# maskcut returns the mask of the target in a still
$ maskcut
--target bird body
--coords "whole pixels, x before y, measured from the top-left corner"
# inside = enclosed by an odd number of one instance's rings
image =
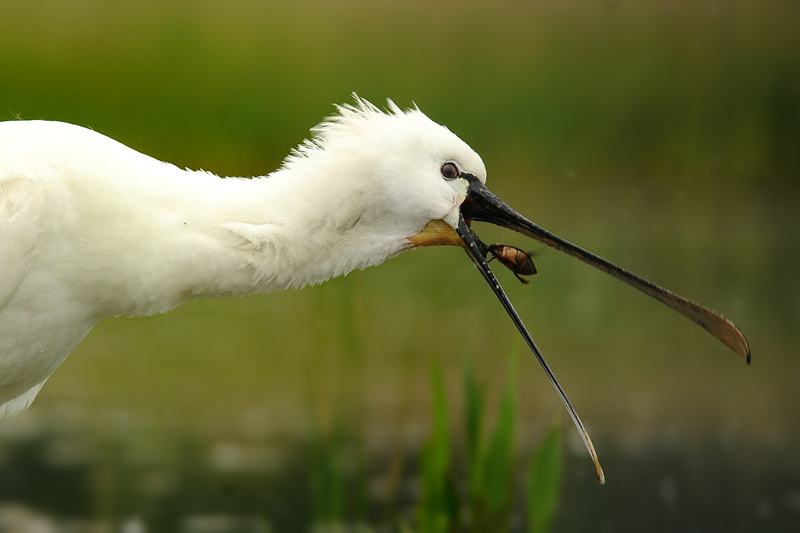
[[[313,129],[314,137],[289,154],[281,168],[265,177],[224,179],[208,172],[183,170],[142,154],[91,130],[63,123],[38,121],[0,122],[0,416],[19,413],[29,406],[46,380],[101,318],[122,315],[149,315],[167,311],[191,298],[248,294],[313,284],[382,262],[406,250],[421,246],[454,245],[463,247],[513,321],[560,396],[593,459],[598,480],[605,478],[587,431],[488,264],[485,254],[492,253],[516,274],[536,273],[530,255],[507,245],[484,245],[470,227],[474,220],[506,227],[571,255],[619,279],[689,317],[750,362],[749,344],[735,325],[721,315],[619,267],[543,229],[514,211],[485,187],[486,170],[480,157],[463,141],[416,109],[402,111],[390,102],[386,113],[356,96],[356,106],[338,106],[339,113]]]
[[[264,178],[221,178],[205,171],[188,171],[146,156],[94,131],[65,123],[38,121],[8,121],[0,124],[0,415],[17,413],[29,405],[43,383],[100,319],[110,316],[155,314],[168,311],[188,299],[211,296],[238,296],[323,282],[332,277],[377,264],[415,246],[410,239],[421,232],[429,221],[443,219],[459,205],[466,191],[441,179],[437,172],[443,160],[457,158],[485,177],[483,162],[465,143],[418,111],[384,113],[361,100],[358,107],[340,107],[340,114],[315,129],[316,137],[293,152],[281,168]]]

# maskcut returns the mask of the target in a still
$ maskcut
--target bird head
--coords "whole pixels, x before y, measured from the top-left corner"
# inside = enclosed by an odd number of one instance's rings
[[[465,250],[497,297],[545,371],[571,415],[594,462],[598,480],[604,479],[594,448],[582,423],[491,269],[486,257],[491,248],[482,243],[471,227],[473,221],[482,221],[513,230],[583,261],[631,285],[693,320],[750,362],[749,345],[740,330],[722,315],[639,277],[561,238],[526,219],[489,191],[486,185],[486,169],[480,157],[464,142],[446,128],[432,121],[417,108],[403,111],[390,101],[388,112],[383,112],[368,102],[355,96],[355,105],[338,106],[339,114],[314,128],[315,137],[301,146],[287,159],[287,166],[296,167],[309,163],[319,164],[325,175],[326,194],[318,195],[336,201],[335,209],[327,209],[328,216],[341,216],[348,231],[361,225],[375,252],[373,259],[362,263],[376,264],[404,249],[440,245],[456,245]],[[396,248],[379,248],[382,242],[399,243]],[[303,175],[316,174],[307,168]]]
[[[313,129],[314,137],[303,144],[286,159],[285,167],[312,166],[297,175],[318,177],[320,181],[314,196],[329,204],[329,209],[314,209],[343,219],[327,226],[365,229],[360,238],[392,243],[375,252],[371,264],[376,264],[405,249],[439,245],[453,245],[463,247],[522,332],[524,329],[489,265],[486,256],[489,249],[472,230],[472,221],[485,222],[510,229],[574,257],[619,279],[667,305],[696,322],[750,362],[750,350],[747,341],[735,325],[717,313],[669,291],[563,239],[523,217],[486,188],[486,171],[483,161],[467,144],[445,127],[431,120],[417,108],[404,111],[390,101],[386,113],[354,94],[355,104],[337,106],[338,113]]]
[[[314,181],[314,197],[329,204],[313,206],[311,210],[326,217],[324,227],[345,227],[371,233],[369,246],[376,246],[386,253],[377,263],[401,251],[414,247],[463,243],[456,233],[461,205],[467,197],[468,182],[463,177],[468,176],[482,183],[486,182],[486,169],[480,157],[467,144],[445,127],[434,122],[417,108],[403,111],[390,101],[387,113],[355,95],[355,105],[337,105],[338,113],[312,129],[314,136],[295,150],[286,160],[285,167],[300,171],[295,174]]]

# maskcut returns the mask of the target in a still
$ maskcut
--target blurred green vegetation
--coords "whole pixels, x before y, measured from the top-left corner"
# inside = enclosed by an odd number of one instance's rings
[[[433,384],[432,430],[421,455],[422,490],[418,507],[416,530],[422,533],[440,533],[472,531],[505,533],[511,530],[512,521],[526,522],[526,527],[513,529],[533,533],[548,532],[557,506],[562,457],[560,431],[556,425],[549,431],[524,475],[520,475],[515,446],[515,420],[517,351],[515,347],[510,360],[509,383],[505,384],[495,428],[484,444],[485,388],[477,384],[471,364],[465,367],[463,382],[463,409],[464,445],[454,445],[463,439],[453,440],[449,427],[454,418],[447,404],[447,396],[440,369],[434,365],[431,372]],[[523,483],[527,489],[523,512],[519,508],[517,491]],[[464,465],[457,464],[456,451],[464,447]]]
[[[49,1],[5,0],[0,8],[0,63],[3,67],[2,101],[8,117],[61,119],[86,124],[161,157],[234,174],[264,173],[274,166],[336,102],[346,101],[352,91],[379,102],[388,96],[405,106],[415,102],[480,148],[535,163],[537,169],[569,170],[598,179],[636,181],[643,175],[672,184],[700,182],[710,187],[744,184],[754,187],[794,183],[800,163],[797,140],[800,135],[797,6],[786,2],[579,2],[540,3],[526,2],[422,2],[311,2],[157,2]]]
[[[754,366],[748,368],[697,327],[614,281],[554,252],[535,257],[539,273],[526,288],[504,271],[498,275],[592,433],[608,475],[607,496],[597,496],[586,457],[565,455],[585,477],[565,477],[565,494],[581,494],[587,513],[557,515],[556,524],[617,523],[603,510],[624,488],[648,500],[652,517],[684,517],[658,490],[662,473],[649,461],[637,481],[615,480],[615,472],[654,451],[677,454],[695,473],[674,481],[698,502],[697,523],[728,525],[728,531],[797,515],[792,494],[759,478],[768,461],[783,462],[795,487],[800,466],[788,459],[800,443],[800,405],[797,325],[800,321],[800,31],[800,5],[784,1],[524,2],[349,0],[338,2],[199,1],[3,0],[0,4],[0,119],[58,119],[87,126],[162,160],[223,175],[261,175],[275,169],[289,150],[353,91],[381,105],[388,96],[404,107],[416,104],[433,119],[450,127],[482,155],[489,171],[489,187],[525,215],[561,235],[682,294],[723,312],[742,327],[753,346]],[[85,431],[102,434],[122,411],[171,442],[194,434],[208,441],[252,438],[253,413],[268,413],[269,438],[292,440],[306,434],[315,416],[322,430],[333,428],[337,411],[363,431],[366,457],[388,448],[421,445],[413,436],[428,423],[430,358],[441,362],[446,391],[458,390],[463,352],[468,351],[481,382],[505,382],[508,374],[502,358],[516,342],[516,332],[460,250],[442,249],[407,253],[381,266],[312,288],[241,299],[191,302],[164,316],[102,321],[51,379],[30,411],[19,421],[2,423],[1,433],[73,408],[81,411]],[[538,443],[561,404],[532,360],[521,353],[518,381],[517,441]],[[731,453],[723,477],[707,476],[698,449],[715,457]],[[504,231],[477,227],[486,242],[511,238]],[[447,401],[457,411],[462,400],[458,394]],[[502,402],[496,394],[487,398],[489,407]],[[573,431],[564,424],[568,450]]]

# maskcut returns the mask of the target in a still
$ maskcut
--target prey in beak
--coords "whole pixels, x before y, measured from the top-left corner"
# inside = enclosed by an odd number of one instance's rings
[[[716,312],[661,287],[603,259],[557,236],[526,219],[508,206],[496,196],[476,177],[467,173],[460,173],[459,177],[467,181],[467,195],[461,206],[455,229],[456,236],[448,223],[431,224],[411,241],[418,246],[433,244],[451,244],[463,246],[501,303],[544,370],[562,400],[579,432],[583,441],[593,460],[598,481],[604,484],[605,478],[592,442],[584,426],[572,405],[488,264],[486,256],[494,245],[486,246],[470,228],[471,221],[481,221],[508,228],[581,260],[617,278],[654,298],[694,321],[744,358],[749,365],[751,358],[749,344],[740,330],[728,319]],[[519,278],[518,272],[512,269]]]

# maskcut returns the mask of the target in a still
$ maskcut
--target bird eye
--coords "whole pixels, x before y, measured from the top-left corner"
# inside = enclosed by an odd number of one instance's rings
[[[441,173],[444,178],[448,180],[451,180],[455,178],[459,175],[459,171],[456,165],[452,162],[448,162],[441,166]]]

